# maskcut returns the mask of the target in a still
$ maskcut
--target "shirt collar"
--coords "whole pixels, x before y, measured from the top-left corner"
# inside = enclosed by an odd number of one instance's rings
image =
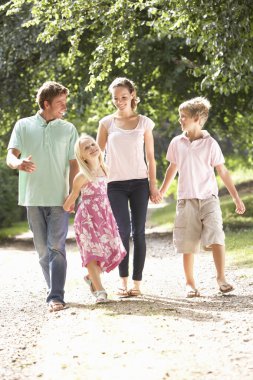
[[[39,110],[36,114],[37,119],[40,125],[43,126],[47,126],[47,123],[45,119],[40,115]]]
[[[202,134],[203,134],[202,138],[205,139],[209,137],[210,135],[208,131],[206,130],[202,130]],[[186,132],[184,132],[180,135],[182,139],[184,139],[189,140],[189,139],[186,134]],[[196,139],[195,141],[197,141]]]

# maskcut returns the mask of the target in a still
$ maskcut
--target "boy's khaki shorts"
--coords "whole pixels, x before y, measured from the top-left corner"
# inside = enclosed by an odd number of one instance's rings
[[[175,223],[173,233],[173,241],[175,248],[178,253],[196,253],[200,251],[200,243],[205,250],[211,250],[211,245],[214,244],[225,245],[225,239],[222,221],[222,216],[219,199],[213,195],[211,198],[203,200],[195,199],[179,199],[177,203]]]

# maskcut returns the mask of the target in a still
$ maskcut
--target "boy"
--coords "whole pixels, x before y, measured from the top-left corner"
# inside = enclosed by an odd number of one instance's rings
[[[233,286],[226,281],[224,269],[225,265],[225,250],[221,211],[218,196],[218,187],[214,172],[215,168],[229,192],[236,206],[236,212],[242,215],[245,211],[245,207],[237,192],[230,175],[224,164],[224,158],[218,143],[210,136],[208,132],[202,129],[208,118],[210,103],[206,98],[197,97],[182,103],[179,107],[179,120],[183,133],[173,138],[169,146],[166,158],[170,161],[160,192],[163,197],[178,171],[179,175],[178,186],[178,196],[173,237],[174,245],[177,252],[183,254],[183,262],[186,281],[186,297],[199,297],[200,293],[196,287],[193,270],[194,254],[199,251],[201,242],[205,250],[211,250],[216,268],[219,289],[223,294],[233,290]]]

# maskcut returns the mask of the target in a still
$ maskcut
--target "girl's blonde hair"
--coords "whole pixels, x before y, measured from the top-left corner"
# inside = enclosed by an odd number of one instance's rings
[[[89,135],[85,134],[82,134],[76,142],[74,148],[75,156],[77,160],[79,167],[80,170],[85,177],[88,181],[93,181],[96,177],[91,171],[89,167],[87,162],[83,158],[81,149],[80,144],[83,140],[90,139],[95,142],[96,142],[94,138]],[[100,147],[99,146],[100,153],[98,158],[99,160],[100,165],[106,176],[107,176],[107,169],[105,165]]]
[[[112,95],[112,90],[116,87],[123,87],[127,88],[131,95],[132,94],[133,94],[133,98],[131,101],[131,106],[132,110],[136,110],[137,109],[137,105],[140,101],[141,100],[137,97],[135,85],[133,81],[127,78],[123,77],[118,77],[110,84],[109,89],[109,91]]]
[[[203,127],[206,122],[208,118],[209,112],[210,107],[211,109],[211,105],[208,99],[204,97],[196,97],[182,103],[179,107],[179,111],[185,110],[189,113],[191,117],[199,116],[201,125]]]

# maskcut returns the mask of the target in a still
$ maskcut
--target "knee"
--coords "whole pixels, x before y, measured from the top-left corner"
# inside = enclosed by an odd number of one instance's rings
[[[144,239],[145,241],[145,229],[139,229],[141,230],[134,231],[133,234],[133,239],[134,241],[138,240],[136,241],[142,240]]]

